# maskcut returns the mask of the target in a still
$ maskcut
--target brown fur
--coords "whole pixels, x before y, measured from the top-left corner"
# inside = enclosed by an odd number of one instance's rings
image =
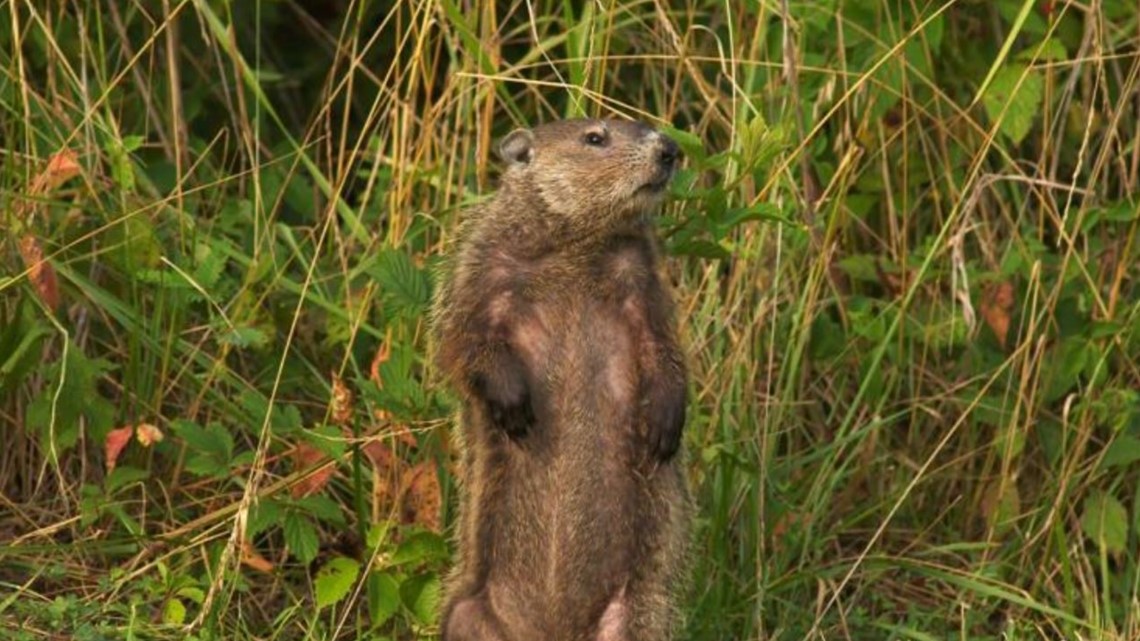
[[[672,304],[663,278],[649,215],[659,205],[679,155],[675,144],[643,124],[623,121],[570,120],[512,133],[499,146],[507,165],[498,194],[469,211],[451,272],[435,300],[436,362],[462,400],[460,423],[462,493],[458,529],[460,560],[450,583],[441,623],[443,641],[669,641],[674,633],[676,588],[682,581],[689,517],[688,493],[679,453],[685,410],[686,374],[673,327]]]

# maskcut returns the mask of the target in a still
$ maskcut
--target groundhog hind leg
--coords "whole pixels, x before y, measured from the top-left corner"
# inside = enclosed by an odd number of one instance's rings
[[[628,627],[630,614],[629,607],[625,594],[624,586],[611,600],[599,621],[597,633],[593,641],[629,641]]]
[[[496,616],[491,612],[485,599],[477,597],[469,597],[452,604],[443,620],[441,641],[513,641],[503,631],[503,627]]]

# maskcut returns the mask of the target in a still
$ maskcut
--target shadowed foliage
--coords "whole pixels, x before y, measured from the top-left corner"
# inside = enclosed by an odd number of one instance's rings
[[[495,187],[494,141],[516,127],[575,115],[633,117],[670,130],[687,157],[659,223],[674,280],[692,385],[685,440],[699,510],[686,639],[1134,639],[1140,637],[1140,301],[1136,254],[1140,179],[1140,18],[1136,2],[984,1],[622,0],[597,2],[101,0],[0,0],[0,584],[0,637],[18,639],[417,639],[435,636],[441,577],[450,564],[453,503],[452,401],[428,364],[425,323],[437,266],[467,205]]]

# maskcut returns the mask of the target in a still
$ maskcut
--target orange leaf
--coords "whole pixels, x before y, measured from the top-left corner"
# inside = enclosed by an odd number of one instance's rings
[[[383,440],[374,437],[362,446],[362,450],[370,460],[375,468],[382,470],[392,465],[395,455]]]
[[[137,425],[135,437],[138,442],[144,447],[148,447],[163,440],[164,436],[163,432],[153,424],[145,423]]]
[[[1010,321],[1010,315],[1014,302],[1014,290],[1011,282],[1002,282],[988,288],[985,292],[981,304],[981,313],[984,319],[994,334],[1002,348],[1006,348]]]
[[[77,160],[77,155],[75,151],[69,149],[65,149],[58,152],[51,157],[45,170],[41,177],[47,189],[55,189],[72,178],[80,174],[81,168]]]
[[[106,461],[106,467],[108,472],[114,470],[118,457],[129,441],[133,433],[133,427],[129,426],[125,426],[111,431],[106,437],[104,442]]]
[[[389,327],[385,340],[378,349],[370,365],[370,378],[376,384],[378,388],[383,388],[383,382],[380,372],[380,366],[390,358],[390,342],[391,330]],[[389,420],[390,416],[388,412],[381,409],[374,410],[374,416],[377,420],[384,421]]]
[[[407,494],[405,498],[405,512],[411,521],[422,525],[434,531],[440,531],[440,517],[441,495],[439,482],[434,464],[430,461],[423,461],[412,468],[405,476],[404,480],[407,486]]]
[[[378,349],[370,365],[370,378],[380,387],[384,386],[379,371],[380,366],[390,358],[390,329],[389,329],[384,342]]]
[[[773,526],[771,533],[773,550],[779,551],[785,547],[789,533],[794,528],[802,528],[806,523],[810,521],[810,515],[789,511],[781,516]]]
[[[374,477],[373,493],[375,503],[393,508],[402,524],[418,523],[435,531],[441,531],[440,517],[441,491],[434,463],[426,460],[412,466],[401,460],[385,440],[374,439],[364,444],[362,448],[376,470]]]
[[[33,286],[37,295],[46,307],[52,310],[56,309],[59,304],[58,282],[54,269],[44,258],[42,247],[38,239],[33,234],[27,234],[21,238],[19,245],[19,252],[26,267],[29,271],[29,279]]]
[[[241,546],[241,562],[254,570],[265,573],[269,573],[273,571],[274,565],[257,552],[257,551],[247,539],[243,539]]]
[[[308,475],[291,488],[292,495],[296,498],[313,494],[323,489],[331,479],[335,466],[328,465],[323,468]],[[293,457],[295,470],[303,470],[314,466],[327,458],[324,452],[307,443],[303,442],[297,445],[293,452]]]

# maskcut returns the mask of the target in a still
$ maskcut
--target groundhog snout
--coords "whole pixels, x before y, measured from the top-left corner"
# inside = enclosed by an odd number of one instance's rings
[[[682,153],[679,147],[671,138],[661,136],[661,146],[657,156],[659,164],[664,168],[671,169],[681,160]]]

